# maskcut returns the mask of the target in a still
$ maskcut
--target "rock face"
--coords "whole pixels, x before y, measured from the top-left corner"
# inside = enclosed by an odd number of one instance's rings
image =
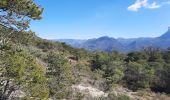
[[[159,37],[161,39],[170,39],[170,27],[168,27],[168,31],[164,34]]]
[[[59,40],[60,42],[64,42],[74,47],[79,48],[85,48],[86,50],[93,51],[95,50],[104,51],[110,52],[116,50],[116,51],[125,52],[137,51],[144,50],[142,49],[151,46],[159,48],[164,50],[170,47],[170,27],[169,27],[167,32],[159,37],[151,38],[133,38],[127,39],[119,38],[117,39],[106,36],[95,39],[83,40],[76,40],[72,39],[71,41],[66,39],[67,40]]]
[[[77,85],[75,85],[71,87],[75,90],[73,91],[80,91],[78,92],[82,93],[86,95],[90,95],[92,97],[107,97],[108,95],[108,94],[98,89],[91,86],[88,86],[81,84]]]
[[[10,95],[9,100],[19,100],[25,96],[25,93],[20,90],[15,90],[17,91],[12,92],[11,97]]]

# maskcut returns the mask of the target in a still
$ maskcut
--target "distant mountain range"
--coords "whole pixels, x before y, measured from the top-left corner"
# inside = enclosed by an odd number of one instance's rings
[[[84,49],[92,51],[96,50],[100,50],[110,52],[114,50],[123,52],[138,51],[142,50],[144,48],[151,46],[159,48],[163,50],[168,49],[166,48],[170,47],[170,28],[168,28],[168,31],[164,34],[158,37],[152,38],[132,38],[128,39],[120,38],[116,39],[111,37],[105,36],[98,38],[85,40],[73,39],[58,39],[54,41],[65,42],[67,44],[77,48],[86,48]]]

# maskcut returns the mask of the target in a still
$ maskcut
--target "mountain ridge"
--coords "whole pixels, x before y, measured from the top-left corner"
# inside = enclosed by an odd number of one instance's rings
[[[83,48],[90,51],[94,51],[97,50],[110,52],[113,51],[127,52],[136,51],[140,51],[147,47],[151,46],[162,49],[163,50],[168,49],[166,48],[170,47],[170,27],[168,27],[168,31],[163,34],[160,36],[153,38],[149,37],[131,38],[126,39],[124,38],[116,38],[118,39],[111,37],[107,36],[103,36],[98,38],[89,39],[85,40],[75,39],[64,39],[54,40],[56,41],[63,42],[77,48]]]

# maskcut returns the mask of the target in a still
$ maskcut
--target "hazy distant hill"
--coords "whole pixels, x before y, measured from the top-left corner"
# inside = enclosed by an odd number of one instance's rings
[[[170,28],[168,28],[168,31],[164,34],[159,37],[151,38],[132,38],[128,39],[120,38],[116,39],[111,37],[106,36],[95,39],[83,40],[66,39],[58,40],[57,41],[63,42],[77,48],[84,48],[91,51],[96,50],[101,50],[110,52],[111,51],[115,50],[123,52],[136,51],[142,50],[144,48],[150,46],[157,47],[161,49],[168,49],[166,48],[170,47]]]
[[[101,37],[96,39],[92,39],[88,40],[85,42],[79,47],[84,48],[85,48],[89,50],[101,50],[108,51],[109,52],[114,50],[121,51],[122,51],[124,47],[123,46],[122,44],[115,39],[110,37],[104,36],[105,37]]]
[[[78,47],[84,43],[84,42],[88,40],[75,39],[57,39],[59,40],[55,40],[53,41],[65,42],[65,43],[74,47]]]

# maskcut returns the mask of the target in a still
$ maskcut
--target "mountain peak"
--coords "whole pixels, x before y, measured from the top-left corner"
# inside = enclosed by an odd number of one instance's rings
[[[116,40],[114,38],[107,36],[101,36],[103,37],[99,37],[98,40]]]
[[[101,36],[103,37],[99,37],[99,39],[107,39],[111,37],[108,36]]]
[[[164,34],[159,37],[159,38],[164,39],[170,39],[170,25],[168,28],[168,31]]]

